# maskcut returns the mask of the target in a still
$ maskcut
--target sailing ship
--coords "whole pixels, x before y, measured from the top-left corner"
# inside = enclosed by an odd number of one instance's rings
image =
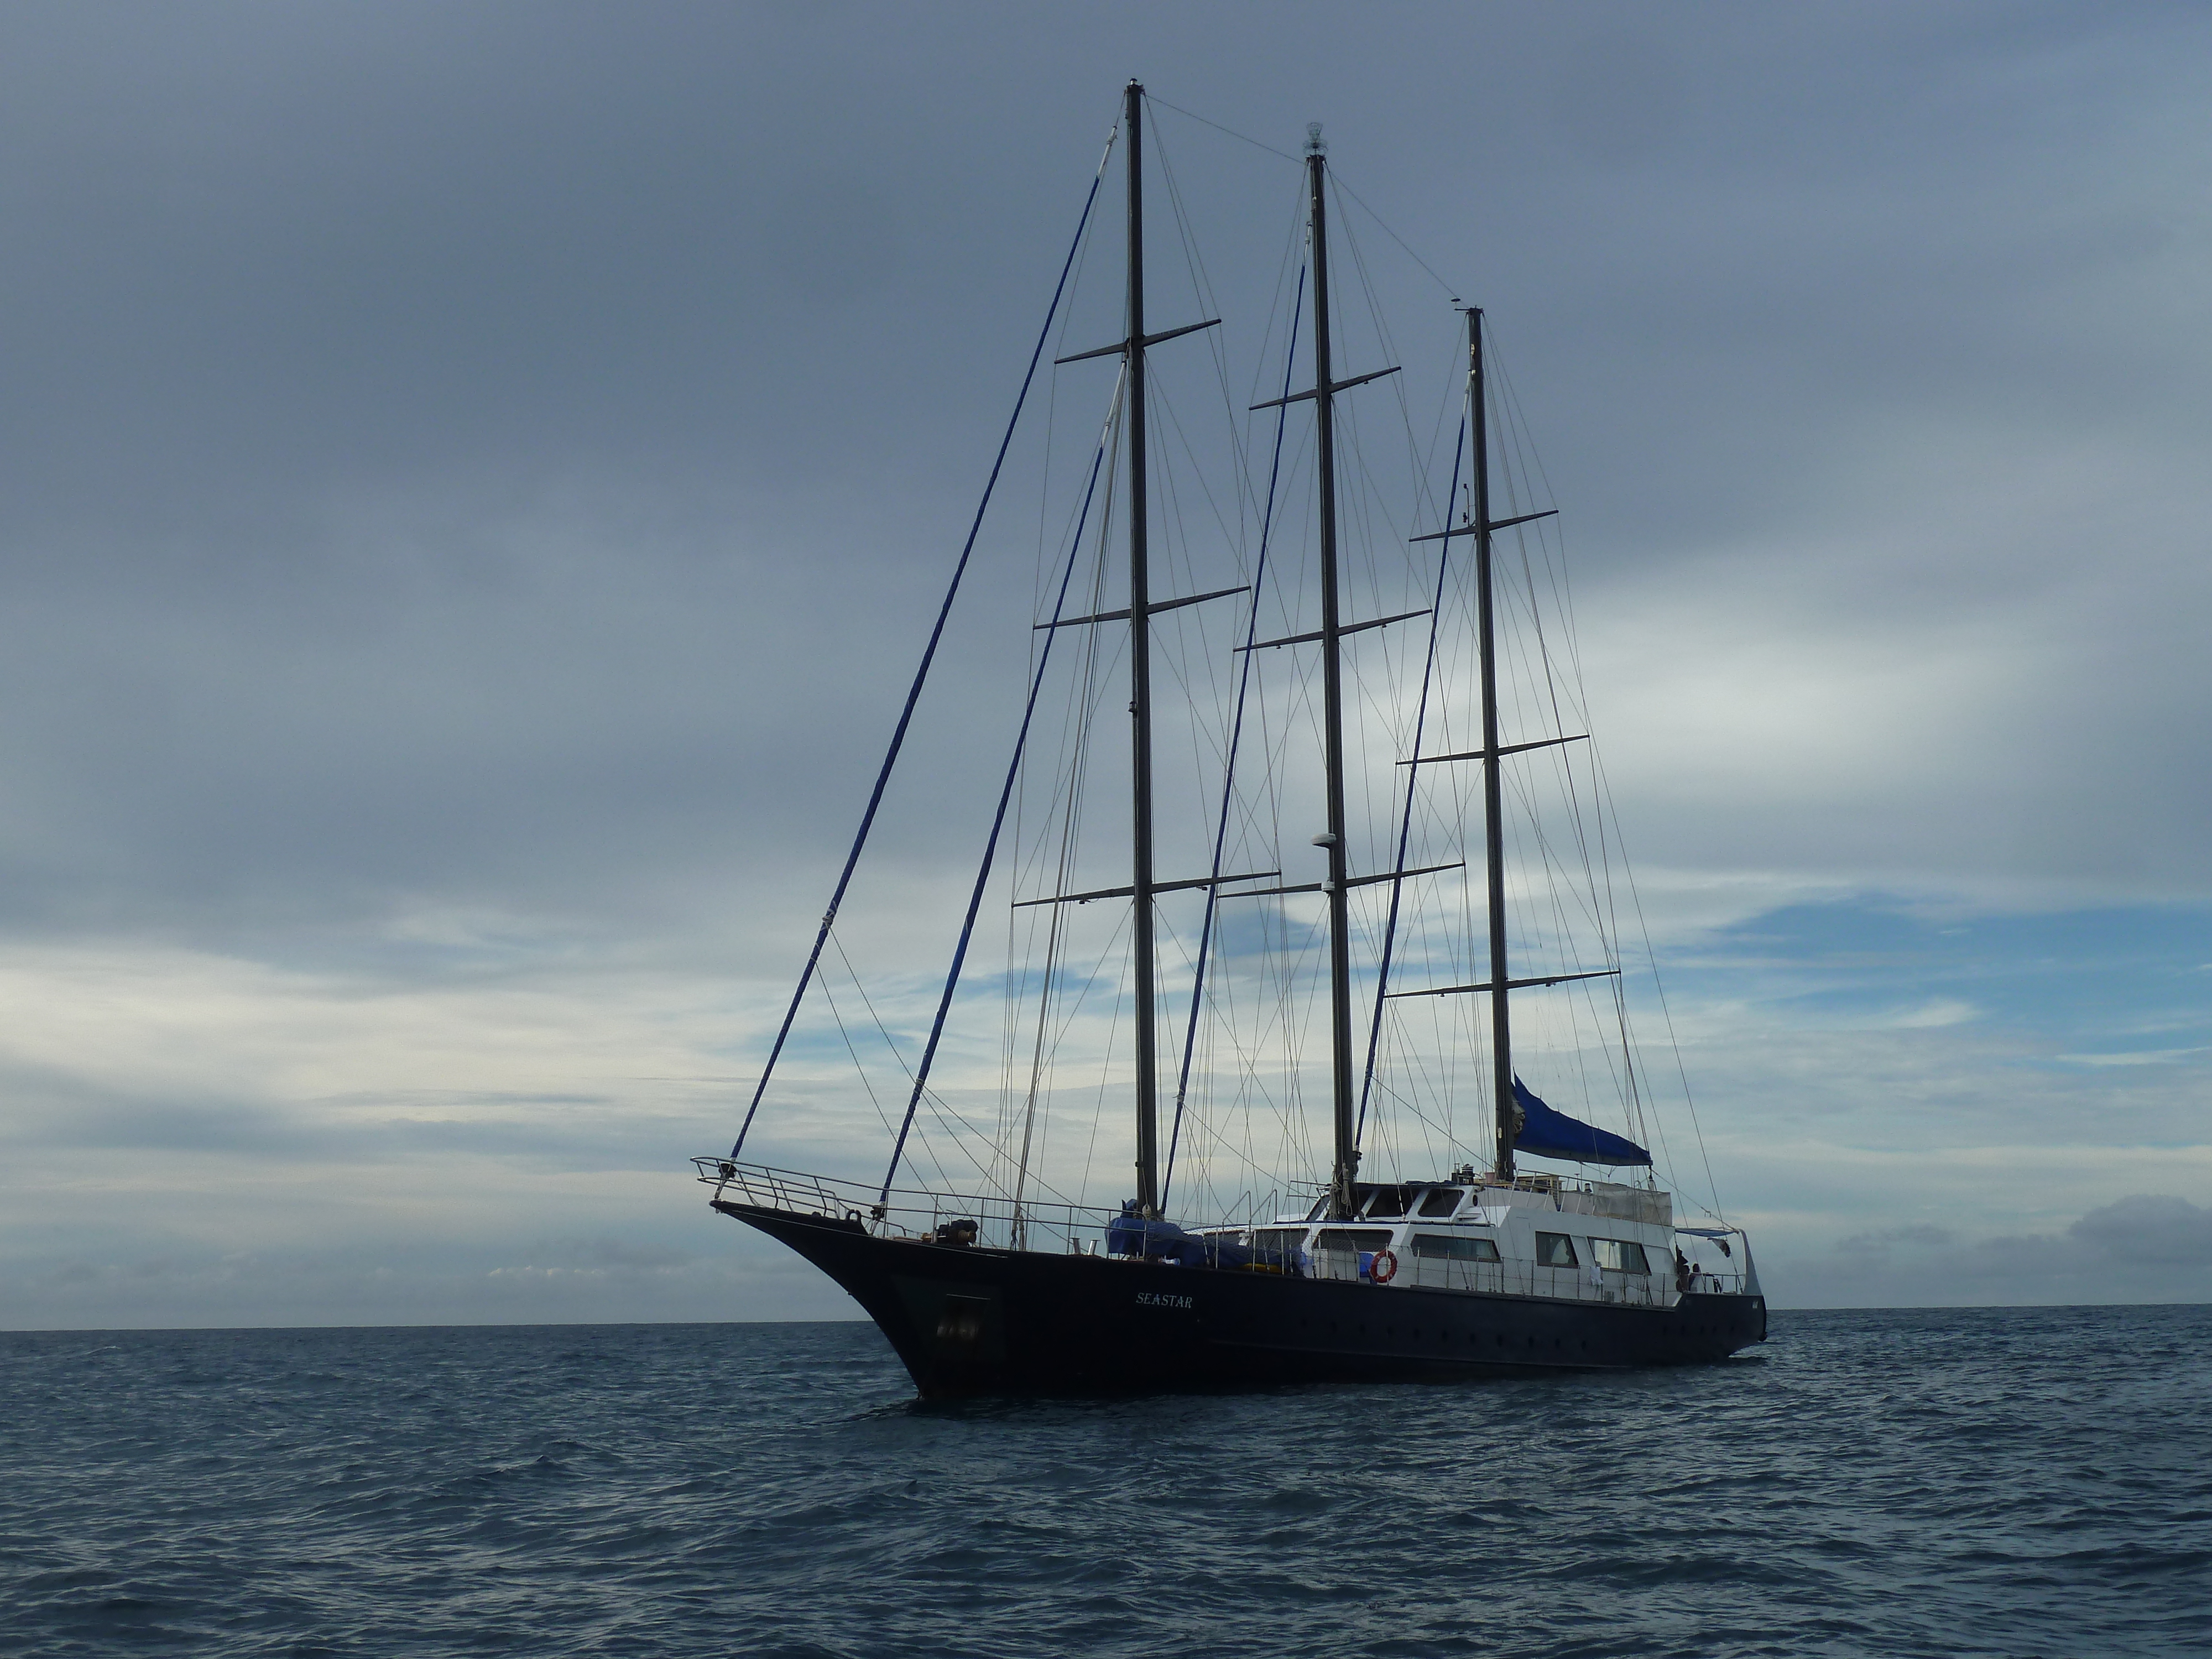
[[[1347,618],[1339,399],[1395,369],[1340,375],[1334,356],[1328,157],[1315,126],[1302,157],[1303,250],[1280,396],[1252,406],[1273,414],[1279,472],[1285,422],[1310,417],[1313,559],[1302,589],[1315,626],[1261,640],[1262,577],[1188,597],[1156,595],[1146,354],[1219,319],[1147,331],[1143,86],[1130,82],[1115,131],[1127,180],[1122,338],[1056,361],[1118,360],[1121,369],[1050,612],[1032,626],[1034,672],[1006,785],[921,1060],[881,1181],[803,1173],[746,1159],[760,1108],[823,961],[977,538],[972,527],[848,857],[730,1153],[694,1159],[714,1209],[785,1244],[842,1286],[877,1324],[926,1396],[1492,1376],[1719,1361],[1765,1338],[1765,1307],[1747,1236],[1717,1211],[1683,1218],[1635,1133],[1650,1093],[1629,1029],[1618,928],[1599,927],[1599,962],[1526,961],[1534,945],[1515,933],[1506,806],[1510,764],[1565,756],[1586,732],[1508,732],[1502,721],[1503,532],[1540,529],[1556,510],[1492,501],[1498,465],[1482,311],[1465,307],[1465,397],[1441,528],[1402,542],[1437,571],[1430,606],[1382,617]],[[1115,647],[1086,655],[1086,692],[1096,702],[1104,673],[1128,694],[1127,834],[1115,884],[1070,891],[1077,807],[1066,805],[1058,856],[1038,862],[1048,890],[1009,902],[1047,923],[1042,971],[1005,975],[1012,999],[1034,998],[1036,1032],[1027,1064],[1006,1066],[1012,1103],[973,1182],[901,1177],[992,875],[1055,640],[1106,636]],[[1290,1054],[1278,1109],[1325,1096],[1329,1161],[1226,1215],[1177,1223],[1167,1185],[1206,1084],[1199,1023],[1237,949],[1261,956],[1297,933],[1310,995],[1279,994],[1267,1019]],[[1071,1018],[1064,918],[1085,905],[1117,910],[1129,1063],[1105,1057],[1097,1092],[1133,1109],[1133,1190],[1102,1206],[1058,1192],[1037,1153],[1052,1064]],[[1159,872],[1155,671],[1164,613],[1242,609],[1232,714],[1213,745],[1224,764],[1206,874]],[[1320,875],[1299,883],[1274,868],[1224,872],[1242,732],[1256,660],[1298,659],[1297,695],[1319,740]],[[1456,1024],[1472,1060],[1429,1066],[1434,1120],[1468,1156],[1425,1166],[1408,1139],[1387,1180],[1362,1177],[1386,1011],[1413,999],[1468,1012]],[[1346,771],[1375,722],[1350,708],[1356,635],[1427,618],[1409,752],[1382,757],[1397,784],[1370,845],[1387,868],[1357,870]],[[1619,1018],[1607,1054],[1626,1103],[1626,1134],[1553,1108],[1516,1073],[1516,999],[1572,990]],[[1455,873],[1465,895],[1467,982],[1405,987],[1415,887]],[[1431,779],[1449,775],[1472,830],[1480,800],[1481,856],[1408,868],[1417,800]],[[1127,605],[1067,611],[1100,476],[1119,513],[1115,552],[1127,578]],[[1437,750],[1447,569],[1466,592],[1468,748]],[[1159,918],[1170,894],[1204,906],[1194,957],[1182,939],[1190,1012],[1178,1042],[1162,978]],[[1033,380],[1085,232],[1079,228],[1030,365]],[[1222,920],[1305,906],[1303,933]],[[1093,599],[1103,598],[1109,514],[1100,511]],[[1279,731],[1266,758],[1309,773]],[[1259,549],[1264,567],[1275,507],[1272,474]],[[1109,167],[1103,160],[1083,213],[1086,228]],[[1049,780],[1072,799],[1080,781],[1057,767]],[[1312,383],[1291,385],[1302,347]],[[1328,1067],[1304,1066],[1310,1036]]]

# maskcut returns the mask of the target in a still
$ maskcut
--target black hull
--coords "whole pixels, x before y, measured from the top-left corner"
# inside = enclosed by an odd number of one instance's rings
[[[1321,1280],[1249,1272],[1212,1272],[1101,1256],[1018,1252],[872,1237],[858,1223],[716,1200],[714,1207],[780,1240],[822,1269],[856,1299],[889,1340],[926,1397],[981,1394],[1095,1394],[1183,1388],[1266,1386],[1295,1382],[1434,1379],[1717,1362],[1765,1338],[1765,1305],[1761,1296],[1691,1294],[1669,1309]]]

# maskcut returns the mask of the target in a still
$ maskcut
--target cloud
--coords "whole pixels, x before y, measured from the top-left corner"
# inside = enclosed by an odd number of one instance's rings
[[[1881,1231],[1859,1233],[1839,1241],[1836,1248],[1840,1252],[1850,1255],[1887,1250],[1893,1247],[1935,1249],[1949,1246],[1958,1236],[1950,1229],[1923,1224],[1911,1224]]]
[[[1824,1259],[1810,1260],[1795,1249],[1787,1226],[1767,1235],[1766,1249],[1781,1246],[1773,1272],[1761,1255],[1763,1276],[1780,1282],[1784,1299],[1830,1305],[1935,1305],[2200,1301],[2212,1298],[2212,1209],[2177,1195],[2136,1193],[2091,1209],[2056,1231],[1970,1233],[1930,1224],[1907,1224],[1853,1234],[1839,1240]],[[2004,1224],[2000,1206],[1984,1210],[1984,1224]],[[2008,1189],[2017,1194],[2032,1188],[2017,1180]]]
[[[1971,1004],[1954,999],[1936,999],[1898,1017],[1896,1023],[1905,1029],[1923,1029],[1958,1024],[1976,1018],[1978,1012]]]
[[[665,1271],[684,1267],[696,1259],[696,1254],[650,1244],[632,1243],[611,1238],[562,1241],[554,1248],[576,1262],[589,1268],[638,1271]]]
[[[2057,1057],[2070,1063],[2100,1067],[2160,1064],[2208,1052],[2202,1045],[2179,1048],[2099,1054],[2068,1054]]]
[[[2185,1291],[2191,1221],[2144,1208],[2140,1255],[2098,1231],[2151,1156],[2182,1185],[2203,1174],[2202,964],[2212,766],[2201,619],[2212,606],[2199,156],[2212,137],[2197,76],[2212,25],[2185,9],[1705,10],[1649,36],[1556,8],[1468,18],[1419,5],[1348,23],[1317,4],[1256,39],[1243,9],[963,13],[399,4],[202,9],[114,29],[95,8],[12,14],[0,69],[0,203],[15,234],[0,288],[0,1279],[13,1322],[672,1316],[846,1305],[697,1202],[681,1159],[726,1144],[842,857],[1020,373],[1127,64],[1210,118],[1290,148],[1318,116],[1343,177],[1391,229],[1346,216],[1399,334],[1345,343],[1410,389],[1359,409],[1360,477],[1401,476],[1403,438],[1449,396],[1458,319],[1394,236],[1485,305],[1573,547],[1578,655],[1724,1194],[1759,1218],[1771,1283],[1794,1296],[2084,1293],[2054,1254]],[[866,1068],[811,1008],[757,1144],[778,1158],[878,1174],[904,1064],[927,1018],[1025,672],[1042,525],[1067,505],[1024,479],[1090,442],[1103,381],[1094,364],[1040,388],[843,924],[830,981]],[[1161,107],[1159,139],[1206,260],[1203,295],[1161,259],[1161,314],[1217,301],[1229,390],[1254,377],[1296,191],[1279,162]],[[1002,1035],[987,1013],[948,1039],[943,1094],[984,1123],[999,1109]],[[1111,338],[1121,304],[1105,242],[1080,270],[1060,350]],[[1221,396],[1208,356],[1159,354],[1164,390],[1192,432]],[[1390,484],[1353,559],[1377,586],[1408,509]],[[1185,497],[1178,578],[1236,541]],[[1118,1180],[1126,1123],[1053,1148]],[[1703,1152],[1680,1115],[1666,1125],[1682,1190],[1703,1186]],[[1890,1275],[1848,1280],[1838,1236]],[[2014,1238],[2034,1273],[1960,1240]],[[1261,1117],[1287,1163],[1314,1137]],[[1090,1027],[1068,1042],[1108,1075]]]
[[[2212,1206],[2201,1206],[2173,1195],[2136,1194],[2087,1212],[2068,1229],[2068,1237],[2114,1262],[2200,1267],[2212,1266]]]

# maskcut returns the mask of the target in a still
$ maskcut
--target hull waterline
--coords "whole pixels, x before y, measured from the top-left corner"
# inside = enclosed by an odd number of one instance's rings
[[[1185,1388],[1265,1386],[1297,1382],[1455,1378],[1717,1362],[1765,1339],[1765,1304],[1759,1295],[1691,1294],[1668,1308],[1364,1284],[1254,1272],[1215,1272],[1109,1256],[1008,1250],[872,1236],[860,1223],[716,1200],[714,1207],[787,1244],[850,1292],[890,1340],[925,1398],[984,1394],[1115,1393]]]

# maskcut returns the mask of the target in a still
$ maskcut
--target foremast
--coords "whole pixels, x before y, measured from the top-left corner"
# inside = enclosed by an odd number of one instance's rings
[[[1159,1219],[1158,1062],[1155,902],[1160,888],[1155,868],[1150,617],[1155,611],[1248,591],[1240,586],[1152,604],[1148,538],[1146,349],[1156,344],[1218,325],[1218,318],[1149,334],[1146,332],[1141,140],[1144,88],[1133,79],[1126,85],[1121,132],[1126,149],[1127,209],[1126,328],[1121,342],[1056,359],[1061,364],[1116,355],[1123,361],[1122,412],[1128,456],[1128,608],[1039,626],[1091,624],[1127,619],[1131,628],[1132,879],[1130,886],[1037,901],[1060,903],[1127,895],[1133,902],[1133,968],[1136,1062],[1136,1209],[1146,1219]],[[1215,884],[1224,877],[1169,883],[1170,890]]]
[[[1124,131],[1127,175],[1127,280],[1124,404],[1129,464],[1128,491],[1133,799],[1132,867],[1133,997],[1135,1014],[1137,1204],[1146,1218],[1158,1218],[1157,988],[1154,900],[1155,889],[1150,652],[1146,445],[1141,132],[1142,85],[1133,78],[1125,88]]]

